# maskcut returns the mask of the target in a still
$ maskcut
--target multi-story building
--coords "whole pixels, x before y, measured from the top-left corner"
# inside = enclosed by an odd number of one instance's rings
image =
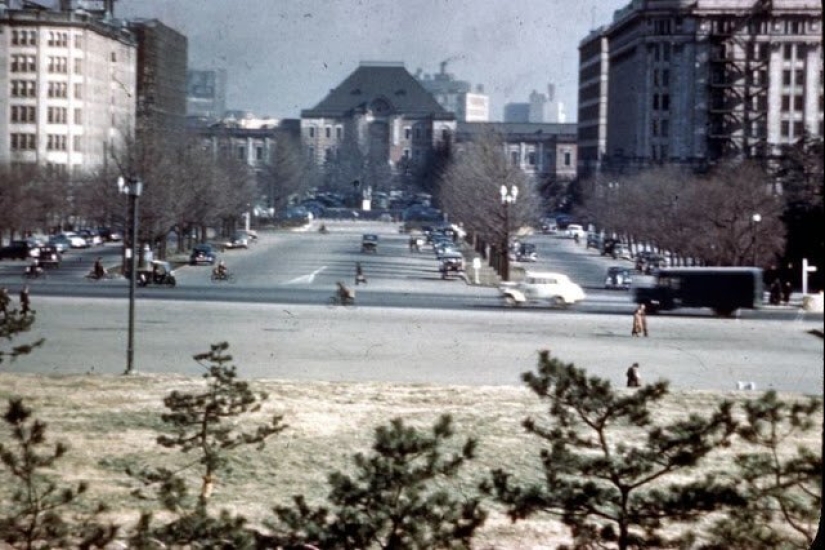
[[[780,146],[797,140],[804,134],[823,136],[822,11],[820,2],[803,0],[636,0],[615,13],[612,23],[590,34],[580,42],[580,86],[579,118],[582,162],[591,165],[661,162],[708,163],[727,155],[769,157],[777,153]]]
[[[185,36],[155,19],[134,19],[128,21],[128,27],[137,38],[138,46],[137,71],[137,115],[138,127],[153,132],[179,132],[185,130],[187,110],[187,62],[188,40]]]
[[[458,122],[489,122],[490,103],[489,98],[484,92],[483,86],[478,85],[473,92],[469,82],[455,79],[454,75],[446,72],[447,61],[440,62],[440,72],[433,75],[423,74],[419,69],[416,73],[416,78],[444,109],[455,114]]]
[[[538,184],[550,181],[557,182],[569,182],[577,177],[577,125],[569,123],[458,123],[456,139],[459,149],[462,143],[475,141],[485,133],[492,132],[502,137],[506,154],[512,165],[520,167],[525,174]]]
[[[455,114],[443,108],[405,68],[403,63],[362,62],[356,70],[314,107],[301,112],[301,139],[309,158],[329,170],[347,168],[341,177],[359,179],[368,185],[387,184],[382,179],[398,176],[424,161],[439,144],[451,140],[456,128]]]
[[[109,160],[111,150],[118,147],[130,136],[135,127],[137,47],[136,39],[128,30],[86,12],[62,8],[50,10],[6,3],[0,7],[0,164],[37,164],[48,167],[58,173],[79,174],[103,165]]]
[[[227,72],[221,68],[213,70],[188,70],[187,75],[187,114],[192,117],[196,117],[213,120],[222,118],[227,108],[226,100]]]

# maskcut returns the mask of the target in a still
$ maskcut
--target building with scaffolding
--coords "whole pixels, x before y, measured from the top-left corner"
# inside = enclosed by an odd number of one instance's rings
[[[594,31],[580,42],[579,113],[579,159],[583,170],[656,162],[676,162],[704,165],[726,156],[767,158],[778,153],[780,146],[794,142],[804,135],[823,136],[822,9],[820,3],[812,0],[635,0],[614,14],[613,22]]]

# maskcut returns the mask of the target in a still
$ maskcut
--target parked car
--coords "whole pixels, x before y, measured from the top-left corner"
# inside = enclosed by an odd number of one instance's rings
[[[98,231],[94,229],[81,229],[77,231],[77,235],[83,238],[88,246],[99,246],[103,244],[103,240]]]
[[[105,228],[99,228],[99,233],[104,241],[109,242],[117,242],[121,241],[123,237],[121,232],[117,229],[104,227]]]
[[[198,265],[202,264],[213,265],[216,260],[216,253],[212,246],[207,244],[200,244],[195,246],[194,246],[190,256],[190,265]]]
[[[61,234],[59,235],[53,235],[48,239],[46,244],[50,246],[54,246],[61,254],[65,252],[71,248],[71,241],[66,235]]]
[[[37,257],[39,253],[39,249],[35,243],[25,240],[15,240],[17,241],[12,241],[6,246],[0,248],[0,260],[9,259],[14,259],[25,260],[33,257]]]
[[[585,299],[585,294],[581,286],[571,281],[567,275],[553,272],[533,272],[527,271],[524,280],[513,283],[503,283],[499,288],[502,297],[507,305],[520,305],[533,303],[555,307],[567,307]]]
[[[537,252],[536,245],[532,243],[519,243],[516,249],[515,254],[515,260],[521,262],[534,262],[538,260],[538,256]]]
[[[593,232],[587,232],[586,248],[594,248],[602,251],[602,254],[604,254],[604,246],[606,246],[606,242],[613,241],[613,239],[605,239],[601,233]]]
[[[63,235],[67,240],[68,238],[69,248],[87,248],[90,246],[84,238],[77,234],[73,232],[65,232],[60,235]]]
[[[59,267],[62,257],[61,253],[55,245],[44,245],[39,247],[39,254],[38,258],[40,265],[46,268],[55,268]]]
[[[617,289],[626,290],[630,288],[632,283],[632,272],[628,267],[613,266],[608,268],[605,281],[605,289]]]

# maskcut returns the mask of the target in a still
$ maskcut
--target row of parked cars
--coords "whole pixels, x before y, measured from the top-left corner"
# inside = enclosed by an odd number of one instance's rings
[[[30,237],[26,239],[14,240],[7,245],[0,248],[0,260],[20,260],[39,259],[41,264],[49,267],[59,265],[59,256],[70,249],[78,249],[101,245],[106,241],[118,241],[122,239],[119,232],[109,229],[102,230],[96,229],[82,229],[77,231],[68,231],[53,235],[46,239],[38,237]]]

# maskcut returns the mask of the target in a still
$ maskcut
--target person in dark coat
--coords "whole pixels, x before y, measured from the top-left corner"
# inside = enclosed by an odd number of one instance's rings
[[[20,299],[21,312],[25,315],[30,312],[30,293],[28,285],[25,285],[20,292],[19,301]]]
[[[628,369],[626,373],[627,377],[627,387],[638,387],[641,385],[641,381],[639,371],[639,364],[635,361]]]
[[[361,283],[367,284],[367,280],[363,272],[363,269],[359,261],[356,264],[356,271],[355,282],[356,286]]]
[[[784,304],[787,305],[789,304],[791,293],[792,295],[792,286],[790,282],[786,281],[783,286],[782,291]]]

